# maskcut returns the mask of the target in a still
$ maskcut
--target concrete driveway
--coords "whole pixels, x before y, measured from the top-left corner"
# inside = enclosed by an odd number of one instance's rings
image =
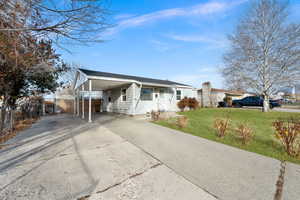
[[[187,134],[140,120],[135,120],[128,118],[120,118],[104,125],[108,129],[135,145],[152,156],[184,178],[199,187],[207,191],[218,199],[231,200],[261,200],[274,199],[275,193],[277,189],[276,184],[279,179],[280,170],[285,169],[284,177],[283,200],[300,200],[300,165],[296,165],[291,163],[286,163],[286,166],[282,168],[282,163],[277,160],[257,154],[245,151],[225,145]]]
[[[32,200],[43,199],[84,199],[83,197],[94,200],[136,199],[141,200],[194,200],[218,199],[231,200],[236,199],[247,200],[251,199],[260,200],[273,199],[276,191],[276,183],[279,179],[281,163],[277,160],[244,151],[150,123],[143,120],[128,117],[112,115],[102,116],[92,124],[67,115],[59,115],[44,118],[9,142],[10,145],[0,151],[0,199],[28,199]],[[283,194],[284,200],[298,200],[300,196],[300,166],[288,163],[285,168]]]
[[[10,200],[15,199],[26,200],[99,199],[111,200],[120,199],[125,200],[129,199],[152,200],[170,200],[195,199],[212,200],[216,198],[178,173],[144,150],[116,134],[109,128],[119,121],[118,117],[106,115],[91,124],[68,115],[57,115],[43,118],[31,128],[21,133],[15,139],[8,141],[8,146],[0,150],[0,200]],[[120,120],[118,127],[124,125]],[[128,118],[124,118],[125,126]]]

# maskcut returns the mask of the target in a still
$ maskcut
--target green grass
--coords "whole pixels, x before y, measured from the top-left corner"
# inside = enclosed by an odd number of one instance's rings
[[[173,119],[155,122],[156,124],[175,129],[197,136],[225,144],[256,153],[275,158],[279,160],[284,160],[300,164],[300,159],[293,158],[286,154],[283,148],[279,142],[274,136],[274,131],[272,127],[272,122],[281,117],[300,117],[299,113],[270,112],[264,113],[258,110],[227,109],[215,108],[217,109],[201,109],[193,111],[183,112],[178,114],[187,116],[189,120],[188,125],[186,128],[181,129],[176,126]],[[236,137],[234,131],[229,131],[225,137],[226,138],[218,138],[212,124],[216,118],[224,117],[229,115],[231,120],[231,127],[234,127],[238,122],[247,122],[251,128],[252,127],[254,131],[254,139],[247,145],[242,145],[241,141]]]

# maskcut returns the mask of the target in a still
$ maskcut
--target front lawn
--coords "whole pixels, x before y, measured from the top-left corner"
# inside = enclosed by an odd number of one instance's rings
[[[193,111],[184,112],[178,113],[188,117],[188,124],[186,128],[180,128],[174,123],[174,119],[170,119],[161,121],[154,122],[157,124],[182,131],[190,134],[236,147],[249,151],[258,153],[267,156],[275,158],[279,160],[285,160],[296,163],[300,164],[300,159],[293,158],[287,155],[283,149],[279,142],[274,136],[274,131],[272,127],[272,122],[281,117],[288,117],[292,116],[296,117],[300,117],[300,113],[294,113],[274,112],[264,113],[258,110],[229,109],[215,108],[217,109],[201,109]],[[239,122],[247,122],[254,131],[254,137],[252,141],[247,145],[242,145],[241,141],[234,135],[236,135],[233,131],[229,131],[227,135],[223,138],[217,138],[215,130],[213,127],[214,119],[224,117],[226,116],[230,116],[232,126]]]

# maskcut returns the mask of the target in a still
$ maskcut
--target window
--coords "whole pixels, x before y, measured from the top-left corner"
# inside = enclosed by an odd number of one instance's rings
[[[142,88],[141,91],[141,95],[140,99],[143,101],[152,101],[153,99],[153,89],[151,88]]]
[[[121,101],[126,101],[127,100],[126,93],[126,89],[124,88],[125,89],[121,89]]]
[[[181,100],[181,90],[176,90],[176,100]]]

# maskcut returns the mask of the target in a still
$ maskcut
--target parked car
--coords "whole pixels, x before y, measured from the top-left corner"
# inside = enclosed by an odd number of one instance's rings
[[[296,99],[288,98],[283,98],[282,100],[282,104],[292,104],[296,102]]]
[[[258,96],[250,96],[239,100],[233,100],[233,106],[235,107],[252,106],[262,107],[263,105],[263,101],[264,101],[262,97]],[[274,100],[269,100],[270,107],[271,109],[275,107],[280,107],[281,105],[278,101]]]

